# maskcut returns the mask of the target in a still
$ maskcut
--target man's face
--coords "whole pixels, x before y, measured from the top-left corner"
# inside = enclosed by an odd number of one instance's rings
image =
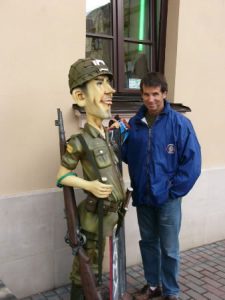
[[[114,92],[115,94],[115,90],[111,87],[109,79],[109,77],[105,75],[101,75],[92,80],[87,83],[86,102],[85,109],[86,113],[92,116],[102,119],[106,119],[111,117],[111,113],[112,97]]]
[[[157,115],[163,110],[164,106],[164,99],[166,98],[167,94],[167,92],[161,92],[161,87],[157,87],[147,86],[143,85],[142,97],[144,104],[148,110],[149,114],[153,115]]]

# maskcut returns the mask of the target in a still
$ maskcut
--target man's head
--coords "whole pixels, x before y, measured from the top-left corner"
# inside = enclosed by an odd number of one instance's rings
[[[84,107],[87,115],[92,118],[97,118],[102,120],[108,118],[110,118],[111,114],[112,97],[115,90],[111,87],[110,82],[112,78],[112,74],[106,64],[101,60],[88,58],[86,59],[80,59],[71,66],[69,74],[69,83],[70,91],[75,102],[79,107]]]
[[[164,101],[166,98],[168,89],[168,85],[165,78],[163,74],[157,72],[153,72],[145,75],[141,81],[140,86],[141,93],[144,104],[148,110],[148,112],[152,115],[156,115],[160,113],[163,110],[164,106]]]
[[[143,91],[143,85],[150,87],[160,87],[161,93],[168,92],[168,85],[166,79],[164,75],[158,72],[150,72],[152,73],[147,73],[142,79],[140,83],[140,89],[142,93]]]

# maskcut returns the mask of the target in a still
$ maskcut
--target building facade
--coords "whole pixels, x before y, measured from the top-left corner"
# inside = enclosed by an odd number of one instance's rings
[[[59,163],[58,131],[54,124],[57,108],[61,108],[64,116],[64,123],[67,136],[79,131],[79,121],[72,108],[72,99],[69,93],[67,78],[70,65],[77,59],[85,56],[86,14],[86,1],[60,1],[9,0],[0,2],[0,101],[1,105],[0,116],[1,155],[0,208],[0,277],[18,298],[23,297],[67,283],[72,260],[71,250],[65,244],[63,239],[66,229],[63,208],[63,199],[61,191],[55,187],[55,178]],[[181,249],[187,249],[219,240],[225,239],[225,186],[223,182],[225,175],[225,141],[223,133],[225,126],[224,110],[225,106],[224,74],[225,68],[225,18],[225,0],[168,0],[168,9],[165,57],[165,72],[169,85],[169,99],[191,107],[192,112],[187,113],[195,128],[202,148],[203,164],[202,175],[189,195],[183,199],[183,221],[181,235]],[[140,261],[138,244],[139,236],[136,220],[135,209],[130,208],[126,221],[133,226],[126,226],[127,252],[127,263],[131,265]],[[127,184],[129,180],[126,168],[124,166],[124,177]],[[77,198],[83,198],[81,191],[77,191]],[[108,262],[106,256],[105,263],[106,271]]]

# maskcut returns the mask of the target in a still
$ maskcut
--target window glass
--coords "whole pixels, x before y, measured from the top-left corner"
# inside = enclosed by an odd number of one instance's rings
[[[151,51],[150,45],[146,45],[133,43],[126,42],[125,45],[124,49],[125,65],[125,88],[134,89],[139,89],[139,86],[140,80],[146,73],[150,71],[148,66],[150,65]]]
[[[164,71],[166,23],[168,0],[86,0],[86,57],[90,57],[103,59],[112,71],[114,75],[113,83],[118,95],[126,96],[130,94],[134,94],[138,95],[139,83],[140,79],[149,71]]]
[[[99,59],[103,59],[110,69],[112,70],[112,56],[113,58],[112,49],[112,41],[107,39],[96,37],[86,37],[86,57],[91,57]]]
[[[150,24],[149,5],[149,1],[147,0],[125,0],[124,3],[124,37],[136,39],[141,40],[149,40],[150,38]]]
[[[86,2],[86,29],[87,33],[109,34],[111,35],[112,33],[112,24],[111,19],[112,21],[111,14],[112,16],[111,7],[111,1],[107,0],[89,0],[87,1]]]

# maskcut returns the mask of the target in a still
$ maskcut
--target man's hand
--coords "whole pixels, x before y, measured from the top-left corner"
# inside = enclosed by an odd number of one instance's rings
[[[100,181],[96,180],[92,181],[90,181],[85,184],[87,185],[86,190],[87,190],[92,193],[92,194],[98,198],[108,198],[112,191],[112,185],[108,184],[101,183]]]

